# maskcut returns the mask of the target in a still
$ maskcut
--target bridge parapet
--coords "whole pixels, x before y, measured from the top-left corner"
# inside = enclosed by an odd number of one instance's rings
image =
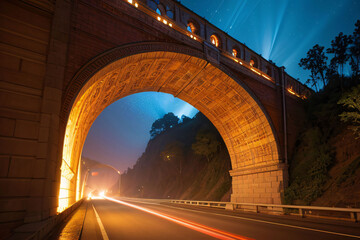
[[[155,24],[151,21],[152,26],[157,25],[158,30],[196,48],[203,50],[208,61],[218,64],[222,63],[223,59],[228,59],[239,65],[235,69],[248,75],[250,74],[257,75],[262,79],[278,85],[283,84],[280,78],[281,72],[280,67],[276,66],[271,60],[269,61],[226,33],[192,11],[184,6],[179,2],[171,0],[123,0],[114,5],[112,0],[108,0],[103,5],[104,8],[114,7],[113,12],[123,4],[131,5],[136,10],[149,16],[154,20],[159,22]],[[312,90],[286,73],[285,75],[286,80],[284,84],[288,94],[305,100],[312,92]],[[128,13],[134,16],[139,16],[139,20],[149,23],[150,19],[142,17],[138,14],[130,13],[132,11],[130,8]]]

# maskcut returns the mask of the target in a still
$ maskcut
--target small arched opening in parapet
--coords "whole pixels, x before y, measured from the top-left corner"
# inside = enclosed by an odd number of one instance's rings
[[[200,28],[199,24],[194,20],[192,19],[188,21],[187,26],[187,30],[192,33],[199,35],[199,30]]]
[[[249,63],[251,67],[258,68],[259,66],[258,61],[256,57],[252,56]]]
[[[231,55],[237,58],[241,58],[241,52],[239,47],[235,45],[236,46],[233,46],[231,54],[233,54]]]
[[[174,19],[174,13],[173,9],[172,9],[168,6],[166,6],[165,9],[166,9],[166,13],[167,17],[172,18],[170,19]]]
[[[168,93],[192,105],[206,116],[213,124],[219,132],[225,143],[231,159],[232,192],[231,201],[238,202],[251,202],[280,204],[287,169],[281,163],[278,147],[278,139],[271,120],[262,104],[246,84],[223,65],[214,65],[203,58],[203,53],[181,45],[157,43],[144,43],[112,49],[92,60],[79,71],[71,82],[68,93],[63,101],[73,103],[66,106],[63,112],[67,114],[67,125],[64,133],[63,144],[59,201],[59,212],[63,211],[81,197],[78,179],[79,160],[88,131],[98,115],[109,105],[119,99],[135,93],[150,91]],[[259,181],[265,184],[260,188],[256,187]],[[269,172],[273,172],[271,178],[267,177]],[[268,197],[263,198],[262,193]]]
[[[157,7],[160,2],[158,1],[160,0],[147,0],[147,2],[146,2],[148,7],[154,11],[156,11],[158,7]]]
[[[159,4],[158,5],[156,11],[159,15],[158,11],[159,13],[160,11],[160,15],[165,16],[167,15],[166,8],[161,3]]]
[[[220,48],[221,48],[221,42],[219,36],[217,34],[213,34],[210,36],[210,40],[211,44],[212,44],[217,47]]]

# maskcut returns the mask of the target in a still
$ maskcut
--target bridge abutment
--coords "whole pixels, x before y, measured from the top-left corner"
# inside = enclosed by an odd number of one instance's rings
[[[284,189],[287,184],[288,178],[288,169],[287,165],[283,164],[268,164],[270,165],[248,167],[236,169],[229,172],[232,177],[233,185],[233,191],[231,197],[231,202],[248,203],[282,204],[282,196]]]

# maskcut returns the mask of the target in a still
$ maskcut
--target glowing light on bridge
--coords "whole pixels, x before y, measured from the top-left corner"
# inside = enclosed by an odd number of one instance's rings
[[[268,76],[264,74],[261,74],[261,76],[271,81],[273,80]]]
[[[214,46],[219,47],[220,43],[219,38],[215,35],[214,34],[210,36],[210,41]]]
[[[257,74],[261,76],[262,76],[261,72],[260,72],[256,69],[252,67],[251,66],[251,70]]]
[[[304,95],[301,95],[296,92],[293,88],[292,86],[288,88],[287,89],[287,90],[289,93],[302,99],[306,99],[308,98]]]
[[[235,58],[236,57],[238,53],[236,49],[232,49],[232,54]]]

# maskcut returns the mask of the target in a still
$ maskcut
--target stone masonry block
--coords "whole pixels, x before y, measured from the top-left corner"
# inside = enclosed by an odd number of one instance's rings
[[[0,199],[0,212],[9,211],[23,211],[25,210],[25,206],[26,198],[14,198],[8,199],[4,198],[6,199]]]
[[[40,76],[44,76],[45,74],[45,64],[43,63],[37,63],[24,60],[23,59],[22,65],[22,69],[21,67],[22,72],[34,75]]]
[[[41,102],[41,98],[36,96],[28,95],[24,94],[20,94],[12,92],[5,91],[0,89],[0,107],[10,108],[10,109],[26,111],[34,112],[38,112],[40,110]]]
[[[34,162],[34,167],[32,173],[32,178],[45,178],[46,174],[46,159],[35,159]]]
[[[27,203],[26,203],[28,212],[40,211],[42,207],[42,203],[43,199],[42,197],[31,197],[27,199]]]
[[[0,66],[1,68],[5,68],[15,70],[19,70],[20,62],[20,58],[6,54],[2,53],[0,53]]]
[[[22,220],[24,217],[26,213],[23,211],[19,211],[21,212],[0,212],[0,223],[10,222]]]
[[[44,179],[32,179],[30,185],[30,196],[34,197],[38,197],[43,196],[46,184],[46,180]]]
[[[46,114],[42,113],[41,115],[41,119],[40,123],[41,127],[50,127],[51,116],[50,114]]]
[[[6,118],[0,118],[0,135],[3,136],[12,136],[14,135],[15,125],[15,120]]]
[[[44,99],[48,100],[61,102],[62,91],[58,89],[49,87],[45,87],[44,92]]]
[[[8,176],[12,178],[31,178],[33,169],[34,168],[35,158],[16,157],[12,157],[11,159],[9,171],[9,175]]]
[[[0,138],[0,154],[5,155],[13,154],[16,155],[31,156],[35,156],[36,152],[37,142],[31,140],[27,140],[12,138]]]
[[[40,127],[39,130],[39,142],[47,142],[49,137],[49,128],[47,127]]]
[[[0,197],[17,197],[28,196],[30,188],[30,179],[0,179]]]
[[[37,146],[36,153],[36,157],[39,158],[45,158],[49,155],[47,153],[48,147],[48,143],[38,143]]]
[[[10,157],[8,156],[0,156],[0,177],[6,177],[8,175],[8,171],[10,162]]]
[[[15,133],[15,137],[33,139],[37,139],[39,134],[39,123],[37,122],[21,120],[17,120],[16,123]]]
[[[58,114],[60,112],[61,102],[59,101],[48,100],[44,100],[42,104],[42,112],[47,113],[53,113]]]

